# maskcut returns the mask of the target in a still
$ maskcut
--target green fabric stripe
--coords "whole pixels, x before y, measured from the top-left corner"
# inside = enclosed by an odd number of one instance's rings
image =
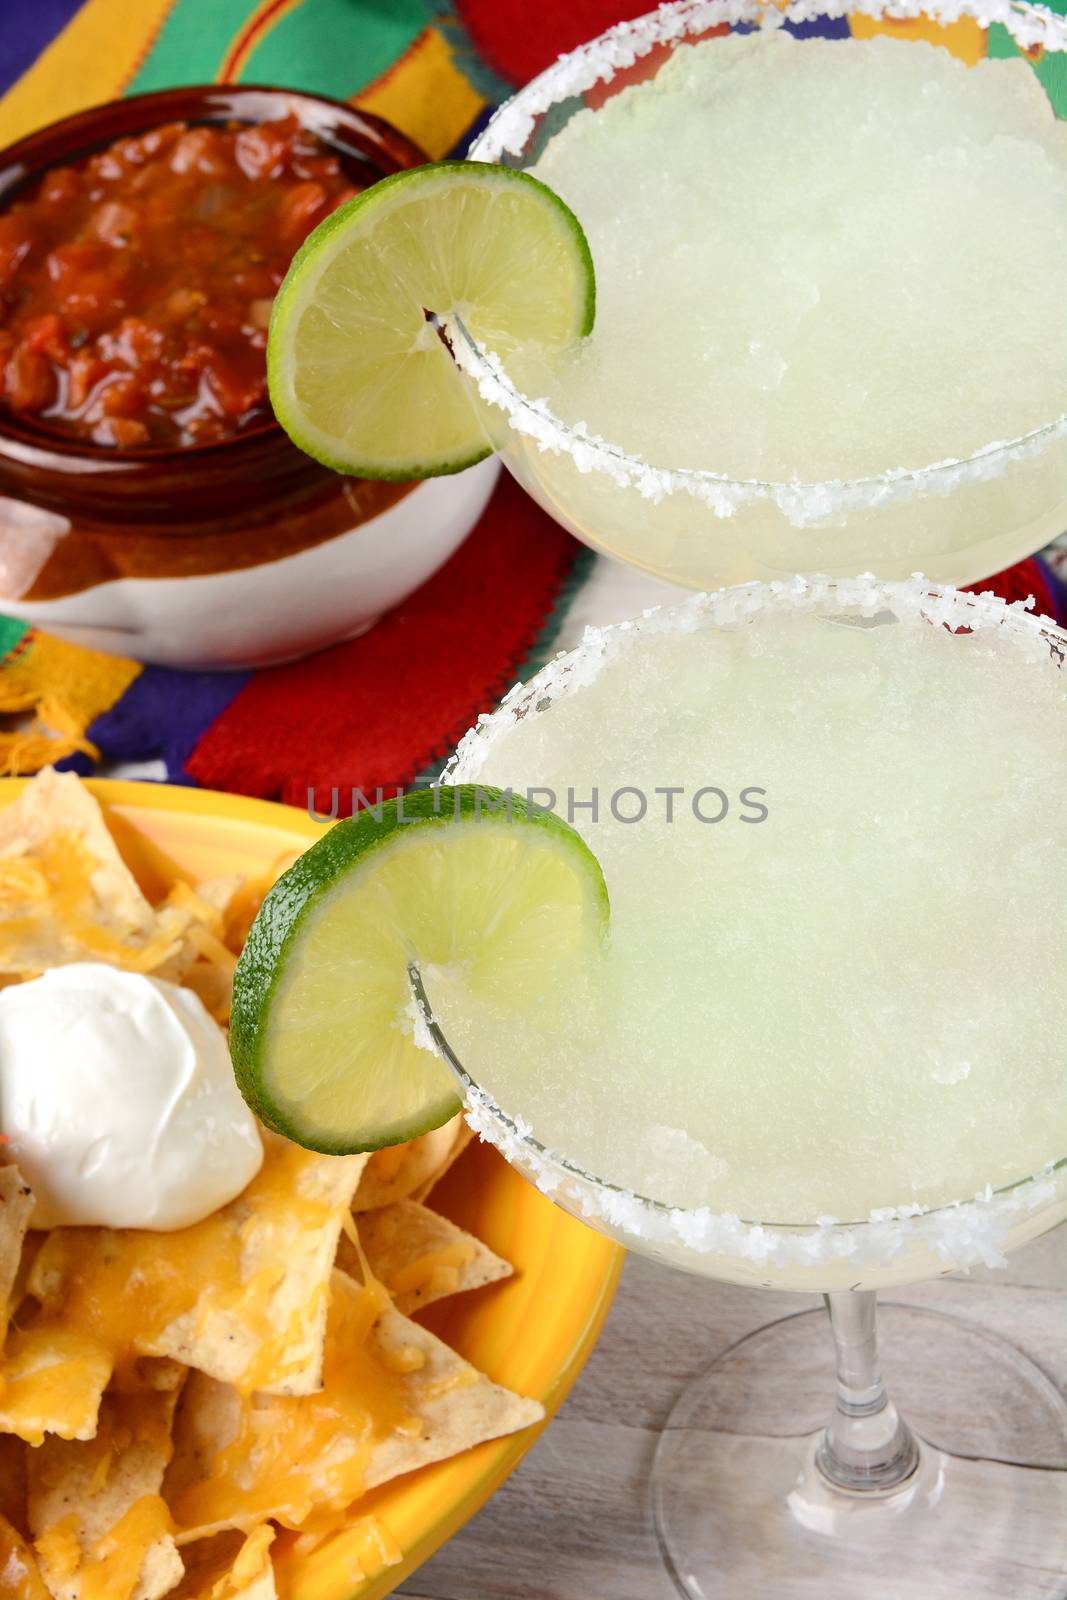
[[[423,0],[389,0],[388,4],[368,4],[362,0],[306,0],[282,17],[253,49],[239,76],[243,81],[309,90],[345,100],[393,65],[430,21]]]
[[[391,66],[431,20],[425,0],[388,0],[387,4],[355,0],[303,0],[302,4],[278,19],[251,53],[240,74],[242,81],[266,83],[348,98]],[[254,7],[254,0],[178,0],[128,89],[131,94],[186,84],[211,82]]]
[[[144,63],[128,87],[127,93],[134,94],[168,87],[212,82],[234,38],[239,31],[251,9],[252,0],[178,0],[155,40]]]
[[[575,553],[573,564],[557,595],[554,605],[546,617],[540,633],[532,646],[529,654],[518,670],[515,680],[525,682],[550,660],[555,653],[557,640],[572,603],[591,575],[597,559],[596,554],[589,548],[579,545]]]
[[[1067,53],[1056,51],[1046,53],[1041,61],[1032,66],[1045,90],[1058,118],[1067,118]],[[1017,56],[1021,53],[1007,29],[1002,24],[992,24],[989,29],[988,52],[990,58],[1009,58]],[[1063,3],[1053,4],[1052,9],[1062,13]]]
[[[481,58],[457,12],[456,0],[441,0],[435,19],[448,44],[454,63],[488,102],[495,105],[509,98],[514,92],[514,86],[502,77]]]
[[[30,630],[30,624],[22,620],[0,614],[0,666],[20,644]]]

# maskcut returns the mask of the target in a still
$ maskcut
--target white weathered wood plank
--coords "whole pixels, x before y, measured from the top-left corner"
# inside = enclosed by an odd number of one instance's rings
[[[601,1341],[559,1416],[526,1460],[478,1515],[398,1590],[408,1600],[672,1600],[675,1592],[660,1563],[649,1513],[647,1483],[657,1433],[682,1387],[699,1369],[742,1337],[782,1317],[819,1303],[812,1298],[710,1284],[630,1257]],[[1016,1344],[1067,1393],[1067,1228],[1025,1247],[1003,1272],[984,1271],[891,1292],[887,1299],[965,1319]],[[896,1351],[884,1340],[886,1375],[897,1378],[952,1447],[979,1454],[989,1442],[980,1408],[975,1408],[966,1365],[940,1368],[936,1383],[921,1393],[915,1386],[926,1329],[914,1326]],[[800,1371],[783,1332],[780,1369],[765,1375],[772,1433],[775,1395],[784,1383],[810,1407],[812,1426],[820,1424],[829,1396],[818,1374]],[[1020,1414],[1018,1431],[1009,1444],[1014,1460],[1037,1462],[1055,1448],[1032,1419]]]

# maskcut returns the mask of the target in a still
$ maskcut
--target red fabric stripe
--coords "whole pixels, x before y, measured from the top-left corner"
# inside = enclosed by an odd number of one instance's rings
[[[1056,619],[1058,615],[1056,597],[1042,565],[1035,558],[1028,558],[989,578],[966,586],[967,590],[974,593],[991,592],[1009,602],[1023,601],[1032,596],[1035,602],[1034,613]]]
[[[552,64],[556,57],[593,38],[617,22],[632,19],[654,9],[653,0],[542,0],[536,7],[527,0],[456,0],[456,10],[479,54],[501,75],[519,86]]]
[[[554,604],[578,547],[508,478],[504,478],[471,537],[433,578],[365,635],[296,664],[257,672],[199,741],[185,767],[199,785],[284,800],[303,807],[312,786],[323,810],[329,810],[331,787],[341,789],[340,815],[350,810],[350,790],[406,785],[431,762],[445,757],[479,712],[490,709],[516,678]]]
[[[247,18],[229,48],[217,74],[217,81],[222,84],[234,81],[243,63],[262,35],[268,31],[288,0],[267,0],[265,7],[257,6],[251,17]]]

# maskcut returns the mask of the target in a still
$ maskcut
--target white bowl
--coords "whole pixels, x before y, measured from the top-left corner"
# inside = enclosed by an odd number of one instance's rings
[[[199,669],[253,667],[294,659],[331,643],[360,634],[427,580],[465,540],[483,511],[499,474],[498,460],[490,458],[460,474],[425,480],[381,513],[328,540],[296,554],[232,571],[185,577],[129,577],[110,580],[58,598],[0,602],[3,611],[83,646],[161,664]]]

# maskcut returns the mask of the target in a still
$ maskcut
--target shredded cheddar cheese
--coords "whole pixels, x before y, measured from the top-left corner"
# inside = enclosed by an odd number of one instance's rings
[[[322,1390],[295,1400],[275,1401],[249,1397],[232,1406],[228,1419],[231,1435],[222,1442],[206,1476],[177,1495],[174,1508],[179,1528],[190,1529],[228,1525],[249,1526],[270,1517],[290,1527],[300,1527],[315,1509],[342,1512],[362,1494],[375,1442],[390,1435],[422,1432],[421,1420],[412,1416],[404,1387],[387,1363],[367,1347],[368,1336],[381,1310],[377,1295],[347,1280],[336,1281],[328,1321]]]
[[[44,1322],[72,1324],[89,1334],[109,1352],[121,1381],[139,1356],[169,1356],[236,1384],[243,1392],[274,1389],[306,1377],[307,1387],[315,1386],[329,1280],[337,1237],[364,1158],[319,1157],[281,1139],[270,1139],[260,1173],[236,1200],[191,1227],[170,1233],[92,1228],[53,1229],[39,1252],[30,1275],[29,1289],[41,1302]]]

